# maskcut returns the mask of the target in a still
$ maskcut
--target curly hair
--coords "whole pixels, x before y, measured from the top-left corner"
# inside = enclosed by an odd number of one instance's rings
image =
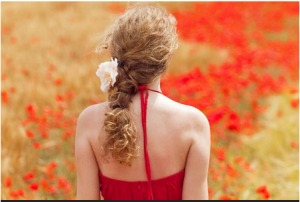
[[[165,72],[171,55],[178,46],[178,36],[176,27],[177,21],[164,7],[157,5],[150,5],[146,3],[137,3],[132,6],[128,7],[124,14],[119,17],[112,26],[107,29],[104,35],[104,39],[96,48],[96,52],[101,52],[105,49],[110,48],[111,56],[117,58],[123,62],[123,67],[118,69],[118,74],[115,85],[108,91],[108,103],[112,111],[105,113],[104,129],[108,134],[103,144],[104,156],[111,152],[113,158],[122,163],[131,166],[132,160],[139,155],[139,149],[136,144],[137,136],[137,131],[129,112],[129,104],[133,95],[137,94],[139,85],[146,85],[154,81]]]

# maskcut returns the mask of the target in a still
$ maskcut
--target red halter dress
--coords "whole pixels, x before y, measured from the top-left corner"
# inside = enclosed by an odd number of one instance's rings
[[[99,173],[101,184],[100,188],[102,195],[105,200],[182,200],[182,191],[184,176],[184,170],[164,178],[159,179],[155,180],[151,180],[151,173],[150,162],[148,153],[147,148],[147,142],[146,119],[146,112],[147,106],[148,90],[150,90],[158,93],[162,93],[161,92],[150,89],[146,86],[140,86],[138,88],[141,92],[141,100],[142,122],[144,138],[144,151],[145,165],[147,177],[147,181],[122,181],[106,177],[100,171]],[[144,90],[146,90],[146,97],[144,100]]]

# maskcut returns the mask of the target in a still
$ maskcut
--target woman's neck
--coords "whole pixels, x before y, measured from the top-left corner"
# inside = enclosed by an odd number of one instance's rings
[[[151,83],[147,84],[147,87],[150,89],[155,90],[161,92],[160,83],[160,78],[157,79],[157,80]]]

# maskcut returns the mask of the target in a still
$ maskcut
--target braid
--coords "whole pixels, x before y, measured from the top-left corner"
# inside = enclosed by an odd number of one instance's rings
[[[131,101],[132,96],[137,93],[138,89],[138,85],[126,72],[127,69],[124,65],[124,68],[119,68],[116,83],[109,91],[109,107],[113,110],[105,114],[106,117],[104,122],[105,130],[108,134],[108,135],[104,143],[104,147],[105,155],[111,151],[112,153],[112,157],[117,160],[121,163],[124,163],[130,166],[132,159],[138,157],[138,147],[135,143],[137,139],[137,133],[133,122],[130,115],[128,108]]]

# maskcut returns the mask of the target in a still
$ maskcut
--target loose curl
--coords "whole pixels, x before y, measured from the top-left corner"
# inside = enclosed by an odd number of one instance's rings
[[[137,94],[139,85],[146,85],[154,81],[166,71],[166,68],[172,54],[178,47],[178,38],[176,28],[177,21],[172,15],[168,13],[164,7],[157,5],[153,6],[146,3],[137,3],[127,9],[125,13],[117,19],[115,23],[105,32],[104,39],[96,48],[96,52],[102,52],[103,49],[110,47],[111,56],[116,57],[123,62],[124,66],[118,69],[118,74],[115,85],[108,91],[108,100],[109,106],[112,110],[105,114],[104,128],[108,135],[103,144],[104,156],[111,152],[113,158],[120,162],[130,166],[133,159],[139,157],[139,148],[136,144],[137,138],[137,131],[128,109],[133,95]]]

